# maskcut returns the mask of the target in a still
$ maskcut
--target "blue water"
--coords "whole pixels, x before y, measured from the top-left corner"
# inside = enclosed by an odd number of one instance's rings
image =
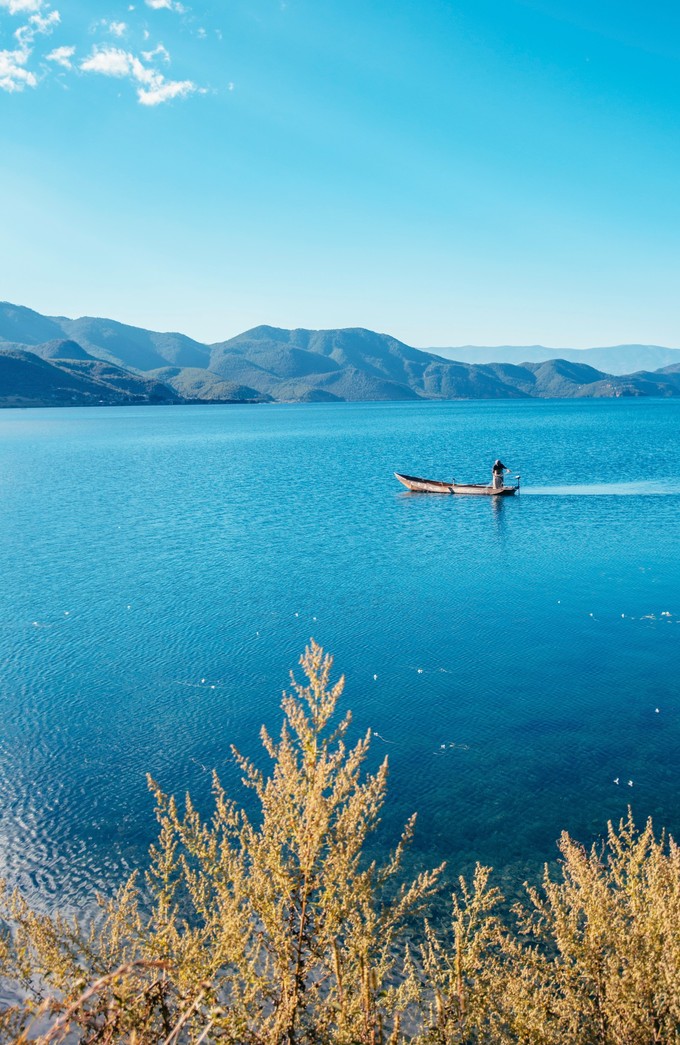
[[[388,845],[411,810],[420,811],[414,858],[425,863],[447,859],[453,874],[480,858],[519,880],[556,855],[555,841],[563,828],[588,843],[627,808],[680,833],[677,773],[680,738],[677,655],[680,632],[679,525],[680,403],[648,400],[118,408],[0,411],[0,714],[0,873],[55,902],[85,902],[95,889],[142,862],[155,830],[145,772],[175,793],[188,789],[207,809],[210,768],[216,767],[231,791],[240,787],[228,744],[259,757],[258,727],[278,728],[280,694],[310,635],[332,652],[347,681],[345,704],[354,710],[355,736],[369,726],[376,730],[372,760],[390,755],[390,795],[379,842]],[[497,455],[522,475],[522,494],[504,500],[409,494],[393,479],[394,470],[441,479],[484,482]]]

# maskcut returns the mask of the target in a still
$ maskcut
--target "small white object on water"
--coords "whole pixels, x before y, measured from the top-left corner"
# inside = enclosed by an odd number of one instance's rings
[[[589,613],[589,615],[591,618],[595,615],[592,613],[593,612]]]
[[[374,680],[377,680],[378,679],[378,675],[376,674],[374,674],[373,677]]]
[[[672,614],[668,611],[662,611],[661,616],[668,617],[672,616],[670,615]]]
[[[440,743],[440,749],[444,749],[446,748],[446,744],[442,743],[441,745]]]
[[[296,611],[294,615],[296,618],[299,617],[299,613],[297,612]]]
[[[621,618],[625,618],[625,614],[623,612],[621,615]]]
[[[206,681],[206,679],[205,678],[201,678],[201,683],[205,683]]]
[[[315,622],[317,621],[317,617],[315,616],[311,619]]]
[[[423,673],[423,669],[418,667],[417,672],[422,674]]]
[[[627,782],[629,787],[633,787],[633,782],[632,780],[628,780],[628,782]]]
[[[211,685],[210,688],[214,690],[216,687],[215,685]]]
[[[64,616],[68,616],[70,611],[64,611]]]
[[[126,608],[129,610],[130,608],[131,610],[131,604],[128,604]]]
[[[614,779],[613,782],[615,785],[619,785],[619,779],[618,777]]]
[[[658,708],[659,707],[655,708],[655,713],[659,714],[660,713],[660,709]]]

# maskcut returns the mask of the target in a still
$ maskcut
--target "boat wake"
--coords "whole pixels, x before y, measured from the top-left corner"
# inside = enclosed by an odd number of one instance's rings
[[[634,482],[580,484],[522,488],[522,496],[630,496],[680,496],[680,483],[669,483],[658,480],[649,480]]]

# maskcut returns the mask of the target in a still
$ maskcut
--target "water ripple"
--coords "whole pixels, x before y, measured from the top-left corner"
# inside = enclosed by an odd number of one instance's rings
[[[200,808],[209,809],[209,770],[216,766],[230,787],[239,787],[229,744],[259,758],[258,727],[280,728],[280,695],[310,635],[332,650],[348,681],[343,704],[354,711],[353,738],[377,730],[370,765],[388,753],[392,773],[382,841],[393,841],[408,813],[418,808],[417,858],[463,870],[476,858],[513,869],[541,866],[563,827],[588,840],[632,801],[638,819],[650,814],[679,833],[676,778],[680,704],[668,667],[680,621],[677,496],[680,486],[666,474],[679,456],[678,403],[528,403],[367,404],[249,409],[7,411],[0,415],[3,511],[0,521],[1,608],[0,873],[46,899],[77,905],[143,861],[155,828],[144,774],[150,771],[169,792],[192,791]],[[498,454],[523,473],[523,492],[511,499],[410,496],[401,492],[392,472],[483,479]]]

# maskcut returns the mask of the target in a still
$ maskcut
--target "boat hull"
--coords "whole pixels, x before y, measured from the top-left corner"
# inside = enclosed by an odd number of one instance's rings
[[[499,489],[480,484],[463,484],[449,483],[401,474],[394,473],[396,478],[409,490],[413,492],[487,496],[510,496],[515,494],[519,486],[505,486]]]
[[[453,493],[453,484],[434,480],[427,480],[419,477],[409,476],[398,473],[394,473],[396,478],[408,489],[413,492],[421,492],[449,494]]]
[[[460,485],[462,484],[452,484],[452,492],[456,494],[482,495],[485,496],[510,496],[516,494],[518,486],[504,486],[498,489],[489,486],[474,484]]]

